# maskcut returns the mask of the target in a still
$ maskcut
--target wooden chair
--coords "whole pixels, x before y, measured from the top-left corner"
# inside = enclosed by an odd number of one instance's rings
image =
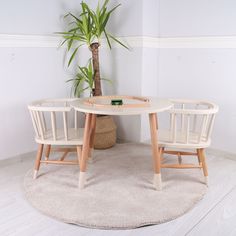
[[[205,158],[205,148],[209,147],[211,142],[211,135],[215,118],[215,116],[218,111],[218,106],[210,102],[205,101],[193,100],[171,100],[174,105],[172,109],[168,111],[170,120],[168,129],[164,130],[160,129],[158,132],[159,139],[158,139],[160,154],[163,161],[163,153],[177,155],[178,157],[178,163],[174,164],[166,164],[162,163],[160,168],[202,168],[205,177],[205,181],[208,186],[208,173],[207,166]],[[182,163],[181,155],[196,155],[198,158],[198,164],[186,164]],[[191,151],[196,149],[196,152]]]
[[[41,163],[60,164],[73,164],[78,165],[80,161],[81,151],[81,147],[83,144],[83,133],[84,129],[78,127],[78,111],[74,111],[69,104],[74,99],[56,99],[52,100],[48,99],[49,100],[42,100],[31,103],[28,107],[31,117],[35,133],[35,140],[38,145],[37,157],[36,158],[33,179],[37,178],[37,174],[39,170]],[[64,153],[62,157],[58,160],[49,160],[49,156],[51,149],[51,145],[60,147],[54,150],[59,151],[63,151]],[[64,160],[66,156],[69,151],[77,151],[77,160],[66,161]],[[45,156],[45,160],[42,160],[42,156],[44,145],[46,145]],[[60,148],[61,146],[66,146],[66,148]],[[76,148],[70,147],[71,146],[76,146]]]

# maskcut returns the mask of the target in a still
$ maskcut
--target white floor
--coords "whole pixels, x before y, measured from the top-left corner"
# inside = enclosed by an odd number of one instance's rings
[[[0,236],[13,235],[31,236],[38,235],[68,236],[72,235],[101,236],[99,235],[111,236],[140,236],[173,235],[177,236],[188,235],[199,235],[203,236],[218,235],[226,236],[231,235],[236,235],[236,161],[227,159],[220,157],[207,155],[208,157],[221,164],[222,168],[213,174],[209,167],[210,179],[210,188],[202,201],[197,204],[195,208],[183,216],[170,222],[159,225],[140,228],[139,229],[118,231],[99,230],[84,228],[59,222],[43,215],[29,205],[24,197],[23,190],[23,179],[27,170],[33,166],[33,159],[27,158],[16,163],[4,164],[0,164]]]

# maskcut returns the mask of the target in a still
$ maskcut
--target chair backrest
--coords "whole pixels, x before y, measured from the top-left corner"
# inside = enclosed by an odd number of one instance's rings
[[[172,143],[191,144],[198,144],[209,141],[211,135],[216,113],[218,112],[218,106],[213,103],[207,101],[193,100],[186,100],[174,99],[170,101],[174,103],[173,109],[169,110],[170,116],[170,140]]]
[[[69,137],[68,136],[68,130],[72,125],[74,129],[78,129],[78,112],[73,110],[72,109],[69,104],[70,102],[76,99],[48,99],[46,100],[41,100],[32,102],[28,107],[31,117],[35,133],[36,139],[42,141],[42,142],[50,138],[54,141],[60,140],[68,141]],[[70,119],[69,114],[73,113],[73,119]],[[60,134],[58,134],[58,130],[61,130]],[[52,137],[48,137],[49,132]]]

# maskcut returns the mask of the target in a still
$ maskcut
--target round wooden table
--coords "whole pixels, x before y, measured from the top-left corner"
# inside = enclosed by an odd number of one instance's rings
[[[80,98],[72,102],[71,101],[71,105],[76,111],[84,112],[86,115],[85,121],[84,138],[82,153],[80,160],[80,168],[79,185],[79,189],[83,189],[86,178],[86,165],[89,154],[93,148],[94,137],[95,133],[96,121],[96,115],[123,115],[135,115],[148,114],[149,118],[151,138],[152,150],[154,165],[154,186],[157,190],[161,190],[161,163],[158,146],[158,137],[157,132],[158,128],[157,117],[157,113],[162,112],[168,110],[173,106],[171,102],[167,99],[162,99],[151,97],[145,98],[147,97],[123,96],[98,96],[100,97],[84,98]],[[121,99],[124,105],[111,105],[112,101],[118,104]]]

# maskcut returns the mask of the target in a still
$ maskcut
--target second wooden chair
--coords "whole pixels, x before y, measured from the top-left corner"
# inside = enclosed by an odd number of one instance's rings
[[[191,100],[184,100],[174,99],[176,100],[171,100],[175,106],[168,112],[170,117],[169,128],[165,129],[161,129],[158,131],[159,141],[159,150],[162,157],[164,153],[178,156],[178,163],[174,164],[168,164],[162,163],[160,168],[202,168],[205,177],[205,181],[208,186],[208,173],[207,166],[205,158],[205,148],[209,147],[211,143],[211,135],[215,118],[215,116],[218,111],[218,106],[213,103],[207,101]],[[182,163],[182,155],[196,155],[198,158],[198,164],[186,164]]]

